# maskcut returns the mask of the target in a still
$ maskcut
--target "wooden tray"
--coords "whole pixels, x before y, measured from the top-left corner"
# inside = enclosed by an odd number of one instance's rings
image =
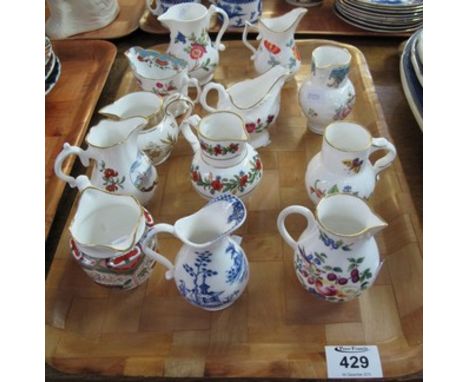
[[[412,33],[384,33],[368,31],[355,27],[343,21],[334,13],[333,8],[335,0],[324,0],[322,5],[308,8],[308,13],[304,16],[299,25],[296,32],[298,34],[361,36],[399,36],[408,37]],[[263,0],[263,16],[268,17],[276,17],[288,12],[296,7],[283,0]],[[140,21],[140,28],[145,32],[157,34],[167,34],[168,31],[146,8]],[[219,31],[221,25],[215,16],[211,24],[210,32],[215,32]],[[237,33],[241,34],[244,28],[238,28],[230,27],[227,32]],[[204,4],[208,6],[210,3],[205,1]]]
[[[62,73],[56,85],[45,99],[45,202],[46,206],[45,217],[45,233],[47,237],[65,184],[55,176],[53,168],[55,159],[65,142],[80,146],[85,134],[96,104],[100,95],[117,53],[117,49],[112,43],[105,41],[78,41],[65,40],[61,41],[53,41],[53,48],[62,63]],[[64,172],[69,173],[72,167],[74,156],[64,163]]]
[[[248,219],[239,232],[251,266],[250,280],[246,292],[232,307],[220,312],[207,312],[191,306],[180,297],[174,283],[164,280],[164,268],[157,266],[147,283],[130,292],[110,290],[93,283],[68,254],[68,230],[63,231],[46,284],[46,360],[52,366],[64,372],[124,375],[180,377],[245,377],[326,378],[325,344],[371,344],[379,347],[385,377],[395,377],[420,372],[422,368],[422,234],[399,160],[383,173],[372,201],[374,208],[390,225],[377,239],[382,255],[386,260],[376,284],[358,299],[345,304],[332,304],[319,301],[303,289],[294,274],[292,251],[281,239],[276,227],[276,218],[281,209],[294,203],[312,207],[304,186],[304,176],[307,163],[320,148],[322,137],[309,132],[297,101],[298,87],[310,73],[309,57],[313,48],[325,43],[345,46],[352,54],[351,78],[357,90],[357,101],[350,118],[364,125],[376,136],[388,136],[387,127],[364,56],[356,47],[323,40],[310,40],[297,42],[305,62],[295,78],[283,87],[281,111],[277,122],[271,129],[272,145],[259,150],[265,169],[262,183],[247,201]],[[193,153],[182,136],[168,161],[159,167],[160,180],[159,191],[148,207],[157,221],[172,223],[177,219],[192,213],[206,203],[192,188],[188,173]],[[226,51],[221,53],[221,65],[215,72],[216,81],[229,85],[255,75],[248,51],[241,42],[226,42]],[[182,244],[172,237],[162,235],[160,251],[172,259]],[[136,89],[136,84],[128,69],[118,89],[116,98]],[[297,237],[304,228],[306,222],[290,217],[287,228]],[[161,44],[157,49],[164,51],[167,47]]]
[[[119,0],[120,11],[116,19],[110,24],[103,28],[70,36],[68,39],[113,39],[123,37],[135,31],[139,26],[139,21],[145,9],[145,0]],[[46,21],[49,14],[47,3],[46,2]]]

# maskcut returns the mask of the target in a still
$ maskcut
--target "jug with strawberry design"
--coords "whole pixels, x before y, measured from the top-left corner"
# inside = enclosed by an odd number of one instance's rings
[[[301,62],[301,58],[294,39],[294,34],[298,24],[307,11],[307,9],[299,7],[279,17],[269,18],[261,17],[256,26],[247,21],[244,29],[242,38],[245,45],[251,50],[253,54],[250,59],[254,61],[254,66],[257,73],[262,74],[272,67],[277,65],[281,65],[289,70],[291,78],[299,69]],[[247,39],[249,27],[256,28],[258,32],[257,40],[261,40],[256,50]]]
[[[382,265],[377,244],[374,235],[387,226],[385,222],[371,210],[363,199],[349,194],[334,194],[324,197],[318,204],[315,218],[310,210],[302,206],[295,205],[285,208],[279,215],[277,221],[279,232],[288,245],[294,250],[294,266],[297,278],[302,286],[316,297],[331,302],[342,302],[349,301],[357,297],[374,283]],[[305,217],[307,221],[307,227],[297,240],[293,239],[285,226],[285,218],[291,214],[299,214]]]

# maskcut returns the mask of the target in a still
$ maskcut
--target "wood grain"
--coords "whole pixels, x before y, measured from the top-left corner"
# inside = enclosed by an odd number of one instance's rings
[[[113,22],[102,28],[96,30],[80,33],[69,37],[66,39],[116,39],[127,35],[139,28],[139,21],[145,9],[145,0],[118,0],[120,8],[119,13]],[[49,15],[49,11],[46,2],[46,21]]]
[[[310,72],[310,55],[313,48],[331,41],[309,40],[297,43],[305,62],[295,78],[283,87],[280,117],[271,130],[272,145],[258,150],[269,166],[261,186],[247,202],[249,207],[247,221],[239,232],[251,266],[251,278],[245,294],[231,307],[221,312],[205,312],[190,306],[178,294],[174,284],[164,280],[164,271],[158,266],[148,282],[135,291],[119,293],[93,284],[68,255],[68,232],[64,229],[46,284],[47,309],[46,314],[46,359],[49,364],[64,372],[115,375],[245,377],[326,378],[326,371],[323,345],[328,344],[370,344],[379,346],[385,377],[397,377],[422,371],[422,234],[399,159],[381,175],[379,191],[371,201],[377,212],[388,219],[390,234],[384,233],[377,238],[385,260],[382,279],[357,300],[343,304],[325,304],[306,293],[295,278],[291,250],[279,239],[276,228],[276,216],[286,204],[300,203],[312,208],[305,191],[301,170],[320,147],[321,137],[307,131],[306,122],[297,103],[297,88]],[[192,213],[205,203],[190,186],[188,170],[192,153],[182,136],[168,161],[157,168],[166,181],[149,207],[157,221],[172,223],[178,218]],[[373,135],[390,137],[365,59],[361,51],[346,44],[353,58],[350,76],[357,90],[357,101],[350,119],[367,127]],[[227,42],[214,78],[227,86],[244,79],[243,75],[231,75],[247,71],[250,78],[255,76],[252,65],[241,42]],[[172,259],[182,244],[172,238],[162,237],[160,251]],[[117,90],[116,98],[138,88],[127,70]],[[304,220],[288,221],[288,228],[295,237],[305,228]],[[86,320],[75,313],[80,309],[86,312]]]
[[[322,4],[318,6],[310,7],[297,28],[296,33],[312,35],[355,36],[410,36],[410,33],[383,33],[364,30],[353,26],[340,19],[334,12],[333,7],[335,0],[324,0]],[[296,7],[283,0],[264,0],[262,16],[267,18],[279,16],[286,13]],[[149,33],[158,34],[167,34],[168,30],[146,9],[143,14],[139,23],[142,30]],[[219,31],[222,24],[215,15],[212,20],[210,27],[210,32],[215,32]],[[227,32],[237,33],[241,34],[244,28],[228,27]],[[207,6],[210,4],[207,0],[201,2]]]
[[[76,41],[64,40],[62,41],[53,41],[53,48],[62,63],[62,72],[57,84],[45,98],[45,109],[46,113],[45,128],[45,203],[46,207],[45,216],[46,223],[45,235],[48,236],[49,230],[55,215],[58,203],[64,188],[64,183],[55,176],[53,169],[55,158],[61,150],[65,142],[75,145],[80,146],[86,133],[89,122],[108,75],[117,52],[116,46],[107,41]],[[64,173],[69,173],[73,165],[74,157],[64,163]]]

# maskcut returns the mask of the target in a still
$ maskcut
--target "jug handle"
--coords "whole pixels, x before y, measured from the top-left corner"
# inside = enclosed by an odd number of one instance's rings
[[[385,138],[381,137],[382,138],[372,138],[372,146],[370,152],[370,154],[377,151],[382,150],[386,150],[387,154],[383,157],[379,159],[374,163],[373,168],[376,175],[378,175],[380,172],[389,167],[396,157],[396,149],[394,145]]]
[[[62,180],[68,183],[70,187],[75,188],[78,184],[77,179],[65,174],[62,169],[63,163],[69,156],[73,155],[77,155],[84,166],[89,166],[89,156],[87,152],[79,147],[75,146],[71,146],[69,143],[65,143],[62,150],[57,157],[54,164],[54,170],[57,176]]]
[[[206,99],[209,92],[209,91],[213,89],[217,91],[219,99],[223,99],[221,103],[229,103],[229,96],[223,85],[213,82],[211,82],[204,86],[203,90],[200,96],[200,103],[205,110],[211,113],[216,112],[217,110],[207,104],[207,99]],[[219,100],[218,103],[219,105]]]
[[[156,225],[149,230],[142,244],[142,249],[145,254],[154,260],[168,269],[165,274],[165,277],[168,281],[174,277],[174,266],[171,261],[164,256],[154,251],[148,246],[148,242],[159,233],[162,232],[171,233],[169,234],[175,235],[174,227],[171,225],[163,223]]]
[[[167,97],[167,99],[166,103],[164,107],[164,114],[166,118],[169,114],[172,115],[175,119],[175,116],[168,110],[170,105],[171,105],[177,102],[184,102],[188,107],[187,111],[184,113],[183,120],[187,119],[192,113],[194,104],[192,100],[188,97],[180,94],[178,93],[173,93]]]
[[[305,207],[297,205],[293,205],[286,208],[279,213],[277,220],[277,226],[280,234],[286,242],[293,250],[297,250],[297,242],[291,236],[287,230],[285,226],[285,220],[288,215],[293,214],[299,214],[305,217],[307,221],[306,231],[311,228],[316,226],[316,221],[311,211]]]
[[[192,99],[193,103],[197,103],[199,99],[201,93],[201,89],[199,83],[199,81],[195,78],[191,78],[185,71],[183,79],[183,84],[181,88],[182,95],[183,94],[187,94],[188,96],[188,88],[191,87],[195,87],[197,92],[196,98]]]
[[[245,46],[252,51],[253,55],[251,56],[251,60],[253,60],[257,52],[257,51],[250,43],[247,38],[248,32],[249,27],[250,27],[254,28],[254,24],[253,26],[249,21],[245,21],[245,24],[242,36],[242,40]]]
[[[225,49],[225,45],[221,43],[221,40],[228,26],[229,22],[229,17],[225,11],[223,9],[212,4],[209,9],[211,15],[214,13],[218,13],[222,15],[223,19],[223,23],[217,35],[214,45],[215,48],[220,51],[224,51]]]
[[[157,16],[161,14],[163,9],[162,9],[161,5],[160,0],[155,0],[156,5],[156,9],[152,7],[153,0],[146,0],[147,7],[152,15],[155,16]]]
[[[200,151],[200,144],[198,139],[192,130],[192,127],[198,125],[201,120],[201,119],[196,113],[183,121],[180,126],[181,131],[185,138],[190,144],[194,153],[196,153]]]

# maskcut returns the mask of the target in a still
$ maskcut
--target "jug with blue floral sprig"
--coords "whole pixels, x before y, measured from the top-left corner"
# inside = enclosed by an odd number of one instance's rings
[[[178,220],[174,225],[164,224],[157,224],[148,233],[146,239],[149,244],[155,238],[157,251],[157,234],[163,232],[169,233],[180,239],[184,244],[178,253],[173,264],[167,258],[153,250],[144,243],[143,248],[146,255],[167,267],[166,279],[174,279],[180,294],[190,303],[203,309],[212,311],[226,308],[234,303],[241,295],[245,289],[249,278],[249,266],[247,258],[240,244],[240,237],[231,236],[231,233],[240,227],[246,219],[246,208],[243,202],[237,197],[228,193],[224,193],[213,199],[196,213]]]

